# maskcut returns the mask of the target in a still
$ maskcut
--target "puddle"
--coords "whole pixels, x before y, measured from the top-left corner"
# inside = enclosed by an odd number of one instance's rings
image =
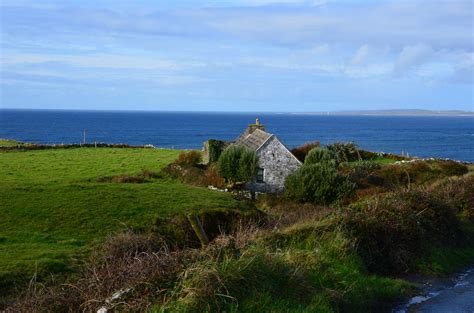
[[[474,313],[474,267],[458,274],[447,280],[429,283],[421,287],[421,293],[409,299],[406,303],[395,308],[391,313],[414,313],[429,312],[433,313],[442,312],[463,312]]]

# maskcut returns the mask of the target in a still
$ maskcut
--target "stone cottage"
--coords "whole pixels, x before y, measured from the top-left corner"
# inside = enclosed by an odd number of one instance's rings
[[[259,165],[255,179],[246,185],[249,190],[260,192],[279,192],[283,190],[286,177],[300,167],[301,163],[276,136],[265,131],[265,127],[260,122],[257,118],[256,123],[249,125],[245,131],[232,143],[222,142],[225,147],[231,144],[237,144],[245,146],[255,151],[259,161]],[[209,160],[209,145],[207,141],[204,146],[204,158]]]

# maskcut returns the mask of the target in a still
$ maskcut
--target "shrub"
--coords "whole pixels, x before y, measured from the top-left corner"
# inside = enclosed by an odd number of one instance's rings
[[[177,278],[179,273],[183,268],[183,254],[179,251],[170,252],[168,248],[157,243],[150,237],[136,234],[130,232],[112,237],[94,250],[90,258],[84,265],[74,281],[67,284],[49,286],[36,283],[32,281],[16,302],[8,310],[12,312],[78,312],[83,311],[94,312],[103,307],[119,311],[140,311],[147,309],[161,297],[160,293],[172,287],[171,282]]]
[[[352,142],[348,143],[335,142],[335,143],[327,145],[326,148],[331,152],[332,156],[336,161],[337,163],[348,162],[352,161],[361,160],[361,157],[359,153],[358,148],[356,144]]]
[[[417,260],[427,252],[426,247],[437,243],[445,245],[458,245],[464,243],[464,238],[459,221],[456,215],[457,211],[447,198],[446,192],[438,188],[429,190],[420,187],[412,190],[403,190],[374,198],[351,206],[343,214],[343,225],[357,241],[357,250],[367,266],[373,272],[389,274],[408,272],[415,269]]]
[[[180,180],[181,182],[197,186],[201,186],[206,187],[209,185],[206,180],[205,171],[203,168],[194,166],[183,166],[176,164],[170,164],[161,170],[163,174],[172,178]]]
[[[233,145],[224,150],[219,159],[219,174],[229,182],[232,184],[239,182],[247,182],[251,180],[255,177],[258,164],[258,160],[255,151],[241,145]]]
[[[304,162],[307,155],[313,148],[320,147],[320,143],[319,141],[316,141],[312,142],[306,143],[298,147],[292,149],[291,152],[296,158],[302,162]]]
[[[468,171],[468,167],[462,163],[450,160],[438,160],[433,162],[433,167],[437,168],[446,176],[457,176],[466,174]]]
[[[287,197],[293,200],[301,202],[311,202],[324,204],[328,204],[337,201],[342,200],[352,192],[354,188],[354,184],[349,181],[347,177],[339,173],[333,164],[323,162],[314,164],[305,164],[294,173],[288,176],[285,183],[285,193]]]
[[[262,225],[266,220],[266,216],[262,211],[255,209],[239,210],[215,208],[213,209],[204,209],[194,214],[199,218],[205,232],[210,241],[222,234],[231,233],[244,224],[249,224]],[[185,215],[182,214],[171,217],[158,217],[153,228],[153,233],[160,242],[165,242],[173,247],[185,248],[186,247],[199,247],[200,243],[190,223]]]
[[[204,174],[206,180],[207,186],[213,186],[217,188],[221,188],[221,189],[225,188],[225,183],[224,179],[220,176],[219,171],[218,164],[214,163],[208,166]]]
[[[329,163],[333,163],[335,167],[335,161],[330,151],[324,148],[317,147],[310,150],[305,159],[305,160],[304,164],[308,165],[315,164],[323,162]]]
[[[208,163],[213,163],[218,161],[220,156],[222,152],[228,144],[228,142],[223,141],[214,139],[210,139],[204,144],[207,145],[208,155]]]
[[[180,153],[174,163],[183,166],[195,166],[202,162],[202,156],[201,152],[194,150],[189,150],[191,151],[182,152]]]

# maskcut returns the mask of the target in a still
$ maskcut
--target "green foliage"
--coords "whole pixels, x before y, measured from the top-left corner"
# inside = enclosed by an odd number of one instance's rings
[[[324,148],[317,147],[310,150],[305,159],[304,165],[308,165],[320,163],[331,163],[334,168],[336,166],[335,159],[334,159],[332,154],[329,150]]]
[[[191,151],[186,151],[180,152],[180,153],[174,163],[183,166],[195,166],[202,162],[202,156],[201,152],[194,150],[189,150]]]
[[[285,184],[285,193],[288,198],[301,202],[311,202],[323,204],[329,204],[333,202],[342,200],[353,191],[354,186],[345,175],[339,173],[333,163],[320,162],[322,163],[306,164],[306,163],[295,172],[287,177]]]
[[[436,184],[430,187],[420,187],[409,190],[402,190],[385,195],[381,195],[369,200],[355,204],[345,211],[343,218],[345,227],[358,242],[357,249],[369,269],[378,273],[402,273],[415,270],[417,261],[428,254],[427,248],[434,244],[441,246],[461,246],[468,241],[462,229],[458,215],[467,207],[474,208],[474,198],[469,194],[474,193],[474,177],[455,180],[449,178],[446,182]]]
[[[352,142],[346,143],[339,142],[335,142],[326,146],[326,149],[328,149],[337,163],[347,162],[361,160],[361,157],[359,153],[358,148],[356,144]]]
[[[220,156],[226,145],[227,144],[223,141],[214,139],[211,139],[207,141],[207,146],[209,158],[209,163],[213,163],[218,161]]]
[[[231,183],[243,182],[247,182],[251,180],[255,177],[258,164],[258,160],[255,151],[241,145],[233,145],[224,150],[219,159],[219,172],[221,176]]]
[[[306,143],[302,145],[292,149],[291,152],[296,158],[302,162],[304,162],[306,157],[310,150],[314,149],[312,148],[320,147],[320,143],[319,141],[316,141],[312,142]]]
[[[263,310],[274,312],[368,312],[387,308],[411,287],[403,281],[367,275],[357,256],[351,252],[351,241],[338,229],[318,231],[319,223],[308,226],[297,224],[288,229],[281,230],[263,236],[263,238],[240,249],[236,242],[227,237],[216,243],[212,244],[206,252],[207,256],[192,264],[173,292],[174,298],[163,311],[178,312],[253,312]],[[274,238],[285,238],[284,242],[275,241]]]

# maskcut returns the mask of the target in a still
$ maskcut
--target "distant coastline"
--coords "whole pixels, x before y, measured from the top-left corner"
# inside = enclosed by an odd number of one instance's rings
[[[315,115],[345,115],[374,116],[474,116],[474,111],[450,110],[431,110],[411,109],[406,110],[371,110],[349,111],[338,111],[318,112],[296,113],[292,114]]]
[[[290,115],[317,115],[322,116],[326,115],[339,116],[418,116],[474,116],[474,111],[452,110],[434,110],[412,109],[398,109],[376,110],[352,110],[330,111],[298,112],[266,111],[184,111],[162,110],[124,110],[88,109],[84,110],[70,109],[59,109],[37,108],[0,108],[0,112],[3,111],[47,111],[70,112],[99,112],[148,113],[185,113],[208,114],[267,114]]]

